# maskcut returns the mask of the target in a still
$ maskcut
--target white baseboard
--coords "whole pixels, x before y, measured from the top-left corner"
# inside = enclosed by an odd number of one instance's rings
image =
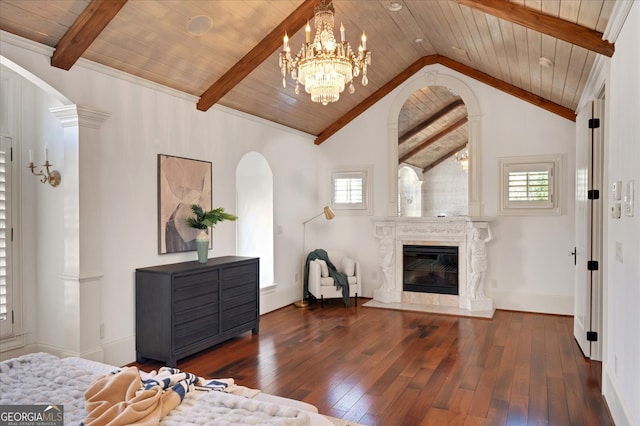
[[[573,315],[574,309],[574,296],[560,295],[537,294],[495,289],[486,289],[487,296],[493,299],[495,309],[499,309],[563,315]]]
[[[136,361],[135,340],[135,336],[130,336],[109,342],[103,343],[104,363],[115,366],[122,366]]]
[[[79,354],[70,352],[61,347],[43,344],[30,344],[13,350],[9,350],[1,353],[0,361],[21,356],[26,354],[40,352],[45,352],[62,358],[72,356],[79,357],[116,366],[123,366],[135,361],[136,357],[135,348],[135,336],[128,337],[104,344],[99,348]]]
[[[633,420],[631,415],[619,393],[608,366],[603,365],[602,372],[603,376],[602,380],[603,384],[603,395],[606,401],[613,420],[616,425],[637,425],[640,419]]]

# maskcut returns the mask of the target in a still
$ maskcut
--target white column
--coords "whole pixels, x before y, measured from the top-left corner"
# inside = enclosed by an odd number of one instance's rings
[[[468,120],[469,167],[468,180],[468,215],[472,217],[483,216],[483,210],[481,189],[482,179],[482,166],[480,161],[481,155],[480,132],[480,115],[469,115]]]
[[[63,176],[64,218],[64,259],[63,272],[60,277],[64,281],[65,302],[64,306],[65,328],[65,344],[63,356],[77,356],[102,361],[103,357],[100,332],[101,307],[102,253],[100,238],[102,223],[102,207],[100,203],[100,193],[101,179],[100,174],[99,127],[111,115],[91,108],[75,105],[69,105],[49,109],[60,120],[64,130],[64,149],[65,167]]]

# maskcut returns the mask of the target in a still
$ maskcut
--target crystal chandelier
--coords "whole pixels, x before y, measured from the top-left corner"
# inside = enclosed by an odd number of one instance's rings
[[[340,42],[336,41],[333,33],[335,9],[330,1],[324,0],[314,8],[314,22],[316,31],[313,43],[311,43],[311,28],[308,22],[305,29],[306,39],[295,59],[291,56],[288,37],[285,33],[283,49],[279,58],[279,65],[283,79],[283,87],[286,87],[286,76],[289,72],[296,83],[295,93],[299,94],[300,90],[299,85],[304,85],[305,91],[311,95],[311,101],[326,104],[337,101],[348,83],[349,93],[354,93],[353,79],[362,74],[362,85],[366,86],[368,82],[367,73],[367,66],[371,64],[371,53],[366,48],[366,37],[363,33],[357,55],[353,52],[351,46],[345,39],[345,30],[343,25],[340,26]]]
[[[468,170],[469,158],[468,150],[464,149],[463,151],[459,151],[459,152],[455,154],[455,158],[460,164],[463,169],[463,170],[467,171]]]

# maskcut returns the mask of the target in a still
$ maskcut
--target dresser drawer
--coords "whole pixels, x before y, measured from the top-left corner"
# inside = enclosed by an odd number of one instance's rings
[[[243,303],[231,308],[223,307],[222,331],[225,332],[246,323],[256,320],[258,317],[257,302],[251,302],[247,303]]]
[[[174,324],[174,334],[173,338],[174,344],[174,350],[179,350],[184,347],[205,339],[210,338],[218,333],[218,314],[213,314],[180,324]]]
[[[233,307],[238,305],[238,301],[243,302],[248,302],[257,300],[256,284],[255,281],[253,283],[249,283],[226,287],[226,285],[222,292],[222,307]]]
[[[179,312],[196,308],[202,306],[214,304],[218,305],[218,287],[219,287],[217,271],[216,271],[176,277],[174,281],[173,292],[173,307],[174,311]]]
[[[181,325],[184,323],[197,320],[200,318],[207,317],[213,315],[217,316],[219,311],[217,302],[215,305],[206,305],[195,308],[173,313],[173,323],[176,325]]]
[[[221,270],[221,279],[225,282],[231,282],[248,281],[253,280],[254,282],[257,277],[257,268],[255,264],[248,263],[250,264],[226,267]]]

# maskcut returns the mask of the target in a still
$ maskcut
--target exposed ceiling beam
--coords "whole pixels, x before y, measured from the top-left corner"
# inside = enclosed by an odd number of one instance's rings
[[[432,169],[455,154],[463,149],[468,145],[468,141],[465,141],[464,143],[458,146],[445,154],[433,162],[429,165],[422,169],[422,173],[426,173],[428,171]]]
[[[582,26],[509,1],[501,0],[454,0],[460,4],[476,9],[499,18],[565,41],[606,56],[611,57],[615,49],[613,44],[603,39],[603,34],[597,31]]]
[[[66,70],[70,69],[127,2],[127,0],[92,0],[90,4],[86,7],[59,41],[56,46],[51,59],[51,65]]]
[[[320,3],[320,0],[305,0],[302,4],[283,21],[277,26],[222,76],[207,89],[201,96],[197,104],[197,110],[206,111],[230,91],[281,46],[282,46],[284,33],[293,34],[306,25],[307,21],[313,17],[315,6]]]
[[[451,69],[462,73],[476,80],[544,109],[572,121],[576,121],[576,115],[574,111],[570,109],[560,105],[520,88],[505,82],[468,66],[440,55],[437,62]]]
[[[468,122],[468,117],[464,117],[451,124],[434,135],[422,142],[405,154],[399,158],[398,163],[399,164],[404,162],[422,150],[448,134],[452,132],[461,126]]]
[[[406,132],[398,138],[398,144],[402,144],[434,123],[451,112],[464,105],[464,103],[461,99],[457,99],[452,102],[433,114],[425,120],[418,124],[414,127]]]
[[[425,66],[438,63],[497,89],[572,121],[576,121],[576,115],[574,111],[520,88],[441,55],[429,55],[419,59],[363,101],[318,134],[314,142],[317,146],[322,143],[401,84],[406,80]]]
[[[377,102],[421,69],[425,66],[437,63],[437,55],[429,55],[419,59],[397,75],[383,86],[332,124],[316,136],[314,144],[319,145]]]

